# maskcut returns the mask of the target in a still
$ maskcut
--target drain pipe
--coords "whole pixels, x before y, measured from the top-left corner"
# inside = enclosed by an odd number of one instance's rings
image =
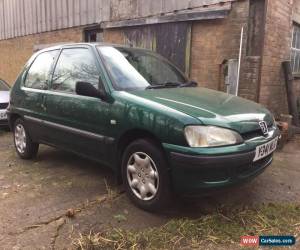
[[[239,89],[240,77],[241,62],[242,58],[242,53],[243,43],[244,27],[242,27],[241,32],[240,46],[239,53],[238,69],[237,75],[236,90],[236,91],[235,95],[238,96]]]

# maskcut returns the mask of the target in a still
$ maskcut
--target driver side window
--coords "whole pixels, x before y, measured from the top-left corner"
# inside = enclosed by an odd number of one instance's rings
[[[59,58],[53,75],[52,82],[52,89],[58,91],[66,92],[71,93],[75,93],[75,87],[77,82],[87,82],[92,84],[98,89],[100,75],[93,56],[89,50],[85,48],[73,48],[71,49],[63,49]]]

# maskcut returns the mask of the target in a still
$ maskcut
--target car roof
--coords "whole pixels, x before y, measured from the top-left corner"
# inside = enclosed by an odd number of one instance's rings
[[[72,47],[89,46],[93,47],[106,46],[122,48],[138,49],[140,48],[136,48],[124,45],[109,43],[105,43],[97,42],[95,43],[67,43],[54,46],[48,47],[44,49],[37,51],[37,55],[38,54],[49,51],[54,50],[58,50],[64,48]]]

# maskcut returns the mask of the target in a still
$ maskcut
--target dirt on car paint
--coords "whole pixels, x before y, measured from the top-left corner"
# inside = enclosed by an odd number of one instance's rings
[[[282,151],[276,152],[273,164],[267,171],[253,181],[241,187],[235,188],[212,196],[195,199],[179,199],[169,211],[159,214],[153,214],[145,212],[133,206],[124,193],[121,187],[116,184],[114,176],[112,172],[98,164],[66,152],[44,146],[41,146],[38,156],[35,160],[27,161],[19,159],[15,152],[11,133],[4,131],[0,131],[0,244],[2,249],[67,249],[72,248],[72,242],[81,233],[98,232],[110,227],[117,227],[137,230],[161,225],[173,218],[195,218],[210,213],[220,206],[231,208],[271,202],[300,202],[300,136],[296,137],[286,145]]]

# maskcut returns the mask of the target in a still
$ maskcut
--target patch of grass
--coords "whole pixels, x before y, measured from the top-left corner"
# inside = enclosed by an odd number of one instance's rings
[[[104,179],[105,187],[106,185],[107,197],[107,201],[113,201],[118,195],[118,191],[109,186],[109,184],[108,184],[106,179]]]
[[[300,230],[300,205],[290,204],[291,205],[271,204],[260,206],[256,208],[249,208],[226,211],[218,211],[210,215],[206,215],[198,219],[193,220],[189,219],[177,219],[171,220],[166,224],[158,228],[152,228],[137,232],[118,229],[112,229],[102,233],[82,235],[74,243],[77,249],[83,249],[87,250],[98,249],[173,249],[184,248],[189,249],[202,247],[206,244],[227,245],[238,245],[240,241],[240,237],[244,235],[293,235],[298,237]]]

